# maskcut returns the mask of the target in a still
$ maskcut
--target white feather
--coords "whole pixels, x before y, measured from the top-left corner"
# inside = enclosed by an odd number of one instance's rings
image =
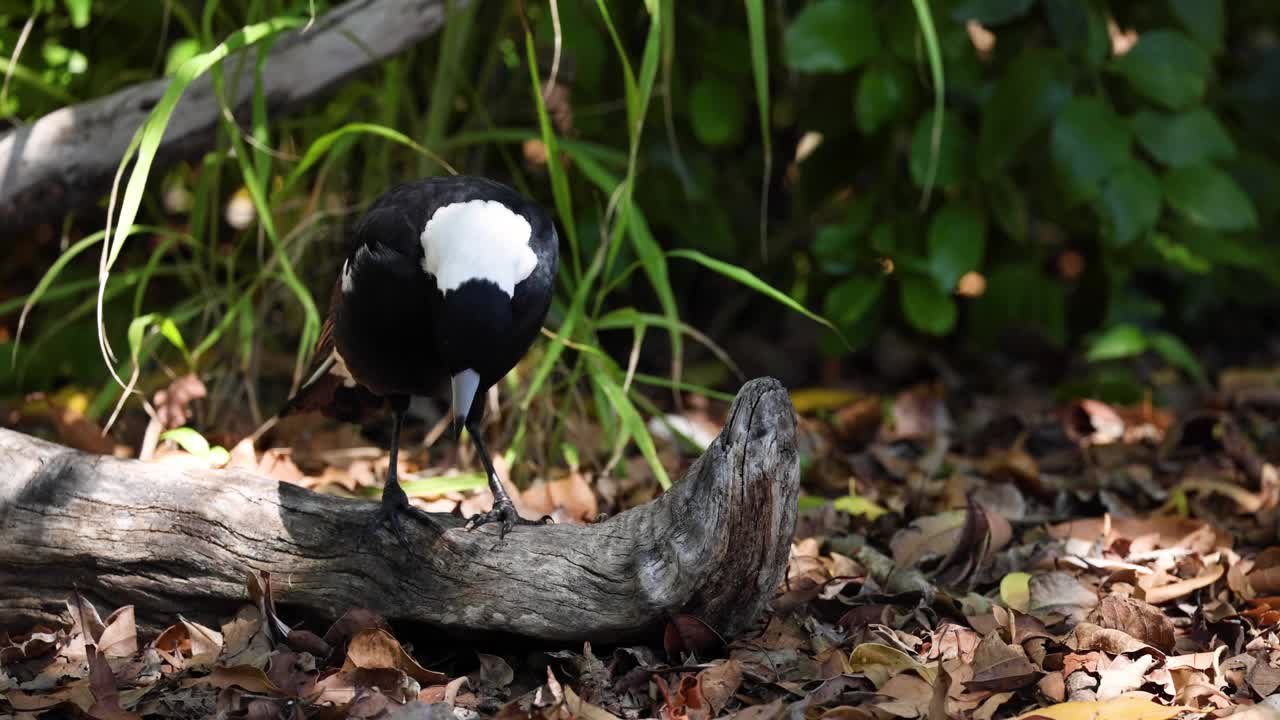
[[[454,290],[469,280],[488,280],[509,296],[513,296],[515,286],[530,275],[537,265],[537,257],[529,245],[532,234],[531,226],[526,219],[498,201],[473,200],[447,205],[437,210],[427,222],[420,239],[424,249],[423,270],[432,276],[443,293]]]
[[[341,275],[341,288],[343,293],[350,293],[353,289],[353,283],[351,271],[349,265],[349,260],[346,260],[343,265]]]

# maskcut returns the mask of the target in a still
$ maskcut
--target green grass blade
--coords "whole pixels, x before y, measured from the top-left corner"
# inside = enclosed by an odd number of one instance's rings
[[[771,103],[770,98],[768,56],[765,13],[763,0],[745,0],[747,14],[752,70],[756,90],[763,155],[763,169],[761,185],[761,203],[759,219],[761,257],[767,257],[768,218],[770,181],[772,173],[772,146],[770,124]]]
[[[111,241],[105,265],[107,270],[113,266],[131,230],[141,205],[143,192],[167,125],[182,95],[191,83],[236,50],[254,45],[281,32],[304,25],[304,19],[286,17],[273,19],[241,28],[211,50],[191,58],[180,67],[161,98],[151,112],[139,133],[136,149],[136,161],[130,174],[120,205],[120,212]],[[127,152],[120,166],[127,167],[133,159],[133,152]]]
[[[275,226],[271,205],[267,200],[265,183],[261,182],[256,169],[252,163],[252,156],[248,151],[233,118],[225,115],[224,120],[245,185],[258,215],[258,221],[270,242],[281,269],[281,279],[301,305],[304,313],[304,323],[295,360],[294,378],[301,377],[321,329],[321,318],[313,297],[296,272]],[[215,89],[221,97],[223,85],[220,69],[215,69],[213,77]]]
[[[622,66],[624,77],[624,95],[628,121],[628,132],[636,127],[641,114],[639,90],[634,71],[625,48],[613,22],[605,0],[597,0],[597,5]]]
[[[567,174],[561,162],[557,137],[551,123],[543,96],[532,36],[530,32],[525,29],[526,55],[541,135],[547,154],[547,165],[550,175],[553,194],[558,213],[570,245],[573,276],[578,282],[582,282],[581,260],[575,218],[572,211],[572,199]]]
[[[921,210],[927,206],[935,180],[938,166],[945,98],[945,80],[940,45],[927,0],[912,0],[917,16],[924,42],[934,85],[934,111],[931,132],[931,149],[921,203]]]
[[[633,376],[634,381],[645,384],[683,392],[690,392],[704,396],[708,398],[731,403],[736,398],[733,394],[719,391],[700,385],[684,382],[675,382],[669,378],[636,372]]]
[[[435,154],[399,131],[378,124],[359,122],[353,122],[325,134],[313,141],[301,159],[284,181],[279,190],[272,196],[282,198],[288,196],[290,191],[304,174],[308,171],[337,143],[345,137],[355,134],[369,134],[381,137],[408,147],[440,164],[451,173],[456,171]]]
[[[465,67],[465,56],[479,2],[470,2],[459,8],[456,0],[450,0],[447,4],[447,15],[431,87],[423,140],[427,147],[438,147],[444,137],[448,122],[453,110],[459,75]],[[425,164],[420,164],[420,173],[424,173],[429,169]]]
[[[598,385],[608,398],[624,432],[634,440],[663,490],[671,488],[671,481],[657,454],[656,447],[642,417],[628,395],[616,381],[608,370],[591,363],[596,370],[592,374]]]
[[[668,273],[667,259],[652,234],[645,218],[638,208],[632,207],[628,233],[632,239],[633,247],[657,296],[664,315],[670,323],[667,327],[671,345],[671,368],[673,381],[679,383],[682,376],[683,346],[683,335],[677,327],[679,323],[679,311]]]
[[[688,259],[698,263],[709,269],[733,280],[772,299],[781,304],[828,328],[838,336],[846,346],[851,347],[841,332],[826,318],[810,310],[786,294],[776,289],[746,269],[711,257],[697,251],[688,249],[668,250],[668,256]]]

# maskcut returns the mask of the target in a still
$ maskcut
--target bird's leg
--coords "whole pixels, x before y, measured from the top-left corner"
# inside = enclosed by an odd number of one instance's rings
[[[411,510],[407,495],[401,487],[398,480],[398,463],[399,441],[404,417],[410,400],[407,396],[393,396],[390,401],[393,415],[393,427],[390,450],[390,465],[385,481],[380,506],[368,523],[360,539],[360,544],[381,526],[386,525],[404,548],[411,553],[413,552],[401,523],[401,514]]]
[[[475,515],[468,519],[465,528],[469,531],[487,523],[496,522],[500,524],[500,542],[514,525],[540,525],[553,521],[549,515],[536,521],[528,520],[520,516],[498,477],[478,427],[478,422],[468,420],[465,426],[474,443],[488,477],[488,484],[494,498],[493,507],[487,512]]]

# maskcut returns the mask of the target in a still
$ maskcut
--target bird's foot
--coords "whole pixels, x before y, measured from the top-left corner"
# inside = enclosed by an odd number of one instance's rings
[[[544,525],[554,522],[551,516],[547,515],[538,520],[529,520],[519,515],[511,501],[507,499],[504,501],[496,501],[491,510],[475,515],[468,519],[464,527],[468,532],[483,525],[495,522],[499,523],[499,543],[503,540],[508,532],[516,525]]]
[[[389,485],[384,490],[380,505],[366,524],[357,544],[358,549],[381,527],[386,526],[403,548],[411,554],[416,554],[408,540],[401,521],[402,515],[412,514],[413,508],[409,503],[407,495],[397,482]]]

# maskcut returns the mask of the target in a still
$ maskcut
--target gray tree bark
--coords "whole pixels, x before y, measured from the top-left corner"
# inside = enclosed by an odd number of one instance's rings
[[[132,85],[114,94],[61,109],[0,136],[0,237],[44,221],[55,221],[69,211],[92,204],[107,192],[128,144],[168,86],[168,78]],[[268,111],[273,115],[295,110],[343,82],[353,74],[405,50],[442,27],[446,12],[444,0],[351,0],[317,19],[312,27],[284,34],[275,44],[264,70],[263,82]],[[193,81],[176,108],[157,155],[156,170],[197,156],[212,147],[221,112],[209,76]],[[246,108],[253,94],[254,54],[242,61],[238,53],[224,60],[226,88],[235,90],[233,108]]]
[[[246,601],[245,578],[251,569],[272,573],[276,604],[334,617],[353,607],[372,608],[391,619],[419,621],[454,630],[512,633],[541,640],[616,642],[658,628],[674,613],[692,613],[728,638],[751,627],[771,598],[785,572],[796,519],[799,475],[794,412],[787,391],[773,378],[746,383],[733,404],[725,430],[682,479],[657,499],[596,524],[516,527],[499,546],[495,526],[465,532],[458,518],[420,513],[405,524],[416,557],[382,532],[357,549],[356,542],[375,505],[320,494],[242,471],[194,470],[86,454],[8,430],[0,430],[0,627],[57,622],[74,587],[104,608],[133,604],[141,624],[162,627],[181,614],[211,622]]]

